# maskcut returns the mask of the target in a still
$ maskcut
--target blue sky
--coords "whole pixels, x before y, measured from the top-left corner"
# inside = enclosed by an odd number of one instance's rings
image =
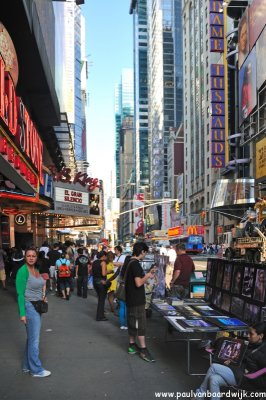
[[[114,91],[116,83],[120,83],[121,72],[123,68],[128,68],[133,67],[133,16],[129,14],[130,0],[116,0],[112,1],[108,0],[101,1],[97,0],[86,0],[85,5],[81,7],[86,19],[86,50],[90,64],[88,85],[89,99],[88,115],[87,122],[88,160],[90,164],[90,169],[94,177],[98,177],[104,180],[105,189],[110,193],[110,182],[111,170],[114,166],[115,121],[114,116]]]

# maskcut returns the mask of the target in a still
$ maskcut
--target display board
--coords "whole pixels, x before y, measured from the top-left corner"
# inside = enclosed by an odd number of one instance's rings
[[[254,264],[238,261],[232,261],[217,259],[208,259],[207,266],[207,271],[205,295],[205,300],[212,304],[218,309],[231,314],[250,324],[260,321],[261,317],[261,307],[265,304],[266,288],[266,266],[259,264]]]

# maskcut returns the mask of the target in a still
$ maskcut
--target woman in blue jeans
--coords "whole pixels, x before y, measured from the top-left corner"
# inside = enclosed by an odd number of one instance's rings
[[[27,338],[22,367],[22,371],[25,373],[29,373],[34,377],[43,378],[51,375],[51,372],[44,369],[39,357],[39,344],[41,324],[41,315],[36,310],[33,303],[40,300],[46,300],[45,293],[45,281],[40,274],[36,266],[37,258],[37,252],[33,247],[25,251],[25,263],[18,271],[16,277],[16,287],[18,298],[19,313],[21,322],[26,326]]]
[[[204,394],[209,400],[217,400],[221,392],[222,387],[234,386],[239,384],[243,380],[243,376],[245,372],[253,373],[265,367],[266,367],[266,356],[265,323],[257,323],[249,328],[248,336],[249,344],[243,360],[241,366],[232,366],[230,360],[225,361],[225,365],[214,363],[209,369],[200,387],[196,391],[196,398],[204,398]],[[266,387],[266,377],[264,376],[259,378],[254,382],[257,387]],[[212,397],[206,396],[211,393]]]

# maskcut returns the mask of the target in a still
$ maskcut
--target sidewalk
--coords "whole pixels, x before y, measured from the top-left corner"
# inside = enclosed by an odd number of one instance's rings
[[[0,400],[45,400],[53,398],[59,400],[85,400],[94,399],[131,400],[151,400],[156,398],[155,392],[187,392],[197,387],[203,378],[186,375],[186,348],[184,342],[165,343],[164,339],[165,325],[163,318],[154,314],[148,321],[147,346],[155,357],[156,363],[148,363],[140,359],[138,355],[127,355],[128,338],[127,331],[120,331],[117,317],[108,313],[109,322],[95,322],[96,305],[97,301],[93,291],[89,291],[88,299],[77,298],[75,293],[68,302],[49,294],[49,311],[43,318],[40,352],[44,368],[52,371],[52,375],[44,379],[33,378],[28,375],[23,375],[21,371],[21,361],[26,338],[24,326],[20,323],[15,298],[15,290],[9,286],[7,292],[0,290],[0,314],[1,318],[0,329],[1,356],[0,371]],[[194,362],[195,368],[204,368],[204,361],[201,357]],[[109,310],[109,305],[106,301],[106,310]],[[171,395],[163,398],[171,398]]]

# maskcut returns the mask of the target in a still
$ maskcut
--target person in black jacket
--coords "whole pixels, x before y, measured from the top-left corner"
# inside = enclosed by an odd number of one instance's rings
[[[249,328],[248,336],[249,344],[243,360],[240,366],[232,366],[230,360],[226,360],[224,364],[213,363],[209,369],[200,387],[196,391],[196,398],[203,398],[204,394],[211,400],[217,399],[221,394],[221,388],[237,385],[244,388],[247,384],[249,385],[249,390],[266,389],[266,375],[256,378],[252,383],[247,383],[248,379],[243,376],[247,373],[252,373],[266,367],[266,338],[265,334],[266,330],[264,323],[257,323]],[[210,392],[212,396],[210,398]]]
[[[92,265],[93,284],[98,298],[98,302],[96,316],[96,321],[107,321],[107,318],[105,317],[104,310],[105,300],[107,295],[107,291],[109,286],[106,283],[107,270],[106,265],[106,251],[101,251],[97,253],[97,260],[94,261]]]

